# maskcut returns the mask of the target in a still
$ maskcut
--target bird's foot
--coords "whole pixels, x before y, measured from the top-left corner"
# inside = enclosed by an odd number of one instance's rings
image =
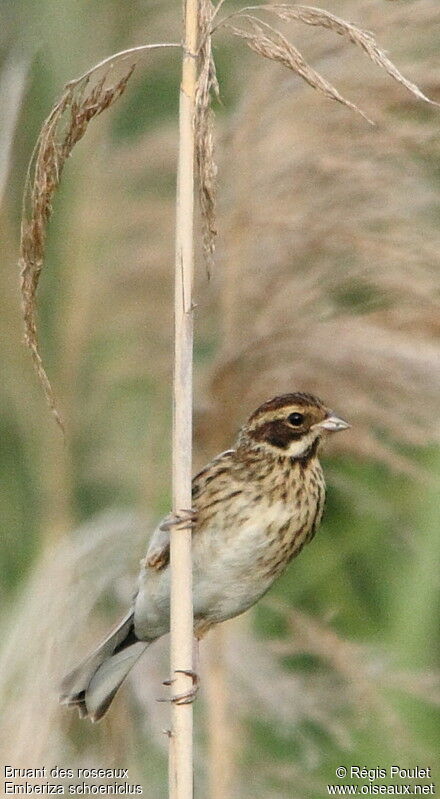
[[[176,704],[180,705],[187,704],[191,704],[195,699],[197,695],[200,685],[200,680],[199,676],[195,671],[191,670],[182,670],[178,669],[175,673],[182,673],[192,678],[192,686],[190,690],[184,693],[178,695],[172,696],[170,701]]]
[[[179,530],[192,529],[196,523],[197,517],[197,512],[193,509],[182,509],[175,512],[168,514],[161,523],[159,529],[168,533],[171,530]]]
[[[191,677],[193,685],[189,691],[172,696],[168,699],[160,698],[156,701],[163,702],[170,702],[179,705],[191,704],[196,699],[200,684],[200,679],[198,674],[192,670],[176,669],[174,673],[181,673]],[[172,678],[167,680],[163,681],[163,685],[170,686],[175,682]]]

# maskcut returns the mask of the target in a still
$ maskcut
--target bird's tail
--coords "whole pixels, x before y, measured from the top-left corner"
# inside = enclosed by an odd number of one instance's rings
[[[80,717],[88,717],[94,722],[99,721],[107,711],[116,693],[129,671],[151,642],[138,640],[134,630],[133,611],[129,612],[92,654],[87,657],[83,662],[63,679],[60,688],[60,702],[69,706],[77,707]]]

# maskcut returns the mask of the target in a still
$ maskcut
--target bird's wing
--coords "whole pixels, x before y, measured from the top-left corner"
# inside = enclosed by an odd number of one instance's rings
[[[234,450],[229,450],[222,453],[215,458],[200,472],[193,478],[192,485],[192,491],[193,503],[197,514],[197,507],[199,503],[198,499],[203,491],[218,478],[223,476],[228,468],[229,463]],[[143,565],[158,571],[162,569],[169,564],[170,554],[170,534],[169,530],[161,529],[162,521],[152,535]],[[194,532],[197,533],[197,516],[196,516]]]

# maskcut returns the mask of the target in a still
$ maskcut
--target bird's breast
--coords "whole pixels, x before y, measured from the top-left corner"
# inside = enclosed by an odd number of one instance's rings
[[[307,488],[297,482],[294,492],[288,491],[286,496],[278,497],[253,494],[251,490],[243,490],[242,495],[235,495],[232,512],[224,505],[210,522],[208,528],[194,536],[194,562],[195,612],[210,605],[215,619],[221,619],[236,615],[254,604],[268,589],[285,568],[289,562],[312,536],[321,514],[323,499],[323,488]]]

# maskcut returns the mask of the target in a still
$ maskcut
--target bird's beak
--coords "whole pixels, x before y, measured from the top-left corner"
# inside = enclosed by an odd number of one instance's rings
[[[327,431],[332,432],[342,431],[343,430],[351,427],[351,425],[339,417],[333,414],[332,414],[327,417],[321,422],[316,425],[318,427]]]

